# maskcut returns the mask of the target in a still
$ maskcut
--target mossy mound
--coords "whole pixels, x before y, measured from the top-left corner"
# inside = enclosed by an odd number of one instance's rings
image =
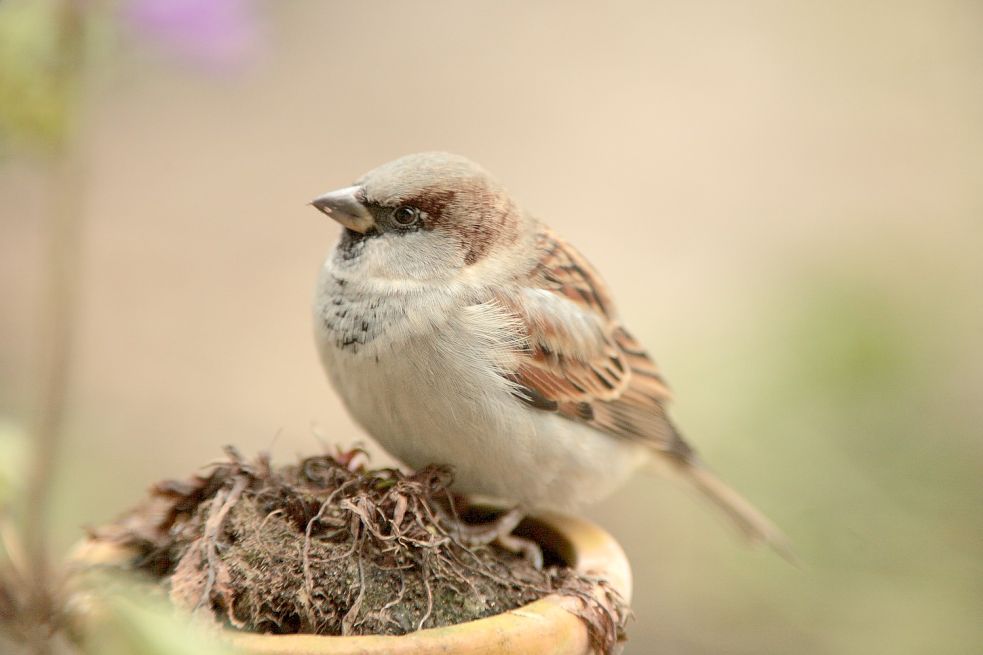
[[[295,465],[274,468],[266,456],[249,463],[229,448],[229,460],[186,482],[166,482],[155,485],[147,502],[116,523],[94,534],[138,552],[134,566],[157,579],[177,606],[199,614],[207,614],[233,628],[257,633],[341,635],[398,635],[421,629],[455,624],[501,613],[555,592],[582,597],[591,634],[602,644],[613,644],[622,630],[625,612],[600,605],[590,593],[596,581],[587,579],[558,564],[538,570],[522,557],[495,546],[467,546],[461,536],[469,527],[458,518],[448,487],[453,477],[446,467],[431,466],[410,475],[393,468],[369,469],[357,463],[364,460],[359,451],[305,458]]]

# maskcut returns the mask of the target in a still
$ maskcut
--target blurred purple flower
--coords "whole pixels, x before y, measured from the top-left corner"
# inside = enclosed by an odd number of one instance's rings
[[[225,67],[242,63],[253,53],[258,41],[258,28],[253,2],[249,0],[127,0],[124,11],[126,20],[140,36],[153,40],[182,57],[210,66]]]

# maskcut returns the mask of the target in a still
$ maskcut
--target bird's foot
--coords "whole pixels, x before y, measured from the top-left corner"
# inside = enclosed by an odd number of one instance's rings
[[[465,546],[496,545],[510,552],[521,555],[538,570],[542,568],[543,562],[542,552],[538,544],[530,539],[511,534],[513,530],[517,527],[524,517],[523,513],[517,508],[512,508],[492,521],[480,524],[460,525],[460,537]]]
[[[488,545],[494,543],[502,537],[507,536],[516,528],[523,518],[522,512],[517,508],[513,508],[490,521],[475,524],[465,523],[460,524],[460,538],[465,545],[472,546]]]
[[[530,564],[537,570],[543,569],[543,555],[540,545],[533,540],[515,535],[511,534],[505,534],[498,537],[493,543],[513,553],[521,555]]]

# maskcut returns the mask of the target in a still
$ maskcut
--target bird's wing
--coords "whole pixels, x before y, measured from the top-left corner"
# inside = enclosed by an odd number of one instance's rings
[[[782,555],[791,557],[786,537],[760,511],[706,469],[669,420],[664,407],[671,394],[655,365],[641,346],[618,321],[615,310],[602,280],[581,254],[545,227],[537,235],[538,262],[519,282],[518,292],[499,293],[496,301],[517,319],[523,346],[510,377],[517,396],[530,405],[594,427],[606,433],[645,444],[665,454],[675,466],[670,467],[717,505],[749,539],[770,544]]]
[[[643,442],[685,461],[692,451],[678,434],[667,417],[664,405],[671,395],[655,364],[639,344],[618,321],[613,304],[602,280],[580,253],[547,228],[542,228],[537,237],[538,262],[519,283],[519,293],[499,293],[497,299],[519,322],[525,346],[511,375],[516,395],[533,407],[556,412],[569,419],[588,424],[612,435]]]

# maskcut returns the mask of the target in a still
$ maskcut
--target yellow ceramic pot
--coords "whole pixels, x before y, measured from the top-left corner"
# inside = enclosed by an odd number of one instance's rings
[[[515,655],[585,655],[593,652],[585,623],[570,611],[579,607],[580,601],[573,598],[551,595],[524,606],[495,616],[447,627],[427,629],[400,636],[330,636],[253,634],[223,629],[223,636],[239,650],[257,655],[399,655],[434,654],[485,655],[504,653]],[[577,572],[604,579],[629,602],[631,594],[631,573],[625,554],[617,542],[599,527],[583,519],[557,514],[546,514],[534,518],[530,535],[546,549],[555,552]],[[74,559],[82,564],[93,565],[127,560],[130,556],[120,548],[90,540],[77,549]]]

